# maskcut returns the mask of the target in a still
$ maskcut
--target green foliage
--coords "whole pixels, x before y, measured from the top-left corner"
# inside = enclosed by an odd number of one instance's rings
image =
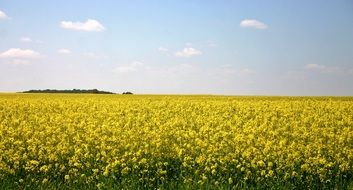
[[[91,89],[87,90],[81,89],[63,90],[50,89],[47,89],[43,90],[32,90],[22,92],[24,93],[71,93],[88,94],[113,94],[115,93],[104,91],[100,91],[96,89]]]

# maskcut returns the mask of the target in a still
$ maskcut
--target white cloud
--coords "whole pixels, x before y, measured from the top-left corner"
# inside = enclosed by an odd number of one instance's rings
[[[9,19],[9,18],[6,14],[6,13],[0,10],[0,20],[3,19]]]
[[[322,73],[339,73],[344,72],[341,68],[337,67],[329,67],[324,65],[316,64],[308,64],[304,67],[309,70],[318,71]]]
[[[180,57],[190,57],[204,54],[199,50],[198,50],[194,48],[188,47],[186,48],[185,48],[182,50],[175,53],[175,56]]]
[[[160,47],[159,46],[158,51],[163,52],[167,52],[170,51],[166,48],[164,47]]]
[[[69,54],[72,52],[70,50],[66,49],[60,49],[56,51],[60,54]]]
[[[322,65],[316,64],[308,64],[304,67],[307,69],[316,70],[322,70],[326,68],[327,67]]]
[[[246,28],[264,29],[266,29],[269,27],[266,24],[257,20],[251,19],[244,19],[246,20],[242,20],[240,23],[240,26]]]
[[[18,40],[21,42],[28,43],[32,43],[33,42],[39,44],[43,44],[44,42],[40,40],[35,40],[29,37],[22,37]]]
[[[10,48],[10,49],[1,53],[0,54],[0,58],[38,58],[40,57],[40,53],[37,52],[29,49],[28,49]]]
[[[32,39],[28,37],[21,37],[20,40],[22,42],[32,42]]]
[[[142,61],[135,61],[127,65],[125,65],[119,66],[114,69],[113,68],[113,72],[121,74],[124,73],[129,73],[133,72],[138,71],[138,69],[142,68],[144,64]]]
[[[101,23],[96,20],[92,19],[88,19],[87,21],[83,22],[79,22],[65,21],[61,21],[60,25],[62,28],[74,30],[86,31],[99,32],[105,30],[105,28]]]

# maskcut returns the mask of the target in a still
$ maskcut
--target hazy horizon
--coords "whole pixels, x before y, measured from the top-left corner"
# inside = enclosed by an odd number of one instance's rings
[[[302,1],[218,1],[183,0],[170,2],[157,0],[145,1],[61,1],[55,2],[40,0],[29,1],[9,0],[1,0],[0,5],[0,92],[17,92],[34,89],[95,89],[119,93],[130,91],[139,94],[202,94],[225,95],[342,96],[353,96],[353,2],[349,0],[335,1],[324,0]]]

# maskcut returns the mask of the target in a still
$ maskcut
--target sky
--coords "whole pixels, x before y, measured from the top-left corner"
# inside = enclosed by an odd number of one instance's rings
[[[140,94],[213,94],[236,95],[291,95],[295,96],[322,95],[353,96],[353,0],[300,0],[296,1],[288,0],[279,1],[269,0],[248,1],[214,0],[183,0],[173,1],[151,0],[93,0],[57,1],[35,0],[0,0],[0,92],[14,92],[35,89],[98,89],[119,93],[129,91]]]

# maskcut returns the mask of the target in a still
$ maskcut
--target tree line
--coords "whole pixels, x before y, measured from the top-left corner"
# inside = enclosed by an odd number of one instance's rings
[[[31,90],[21,92],[23,93],[75,93],[97,94],[115,94],[115,93],[107,91],[103,91],[96,89],[79,89],[65,90],[49,89],[46,89],[42,90]],[[128,94],[133,94],[130,92],[128,92]],[[126,92],[125,92],[122,94],[126,94]]]

